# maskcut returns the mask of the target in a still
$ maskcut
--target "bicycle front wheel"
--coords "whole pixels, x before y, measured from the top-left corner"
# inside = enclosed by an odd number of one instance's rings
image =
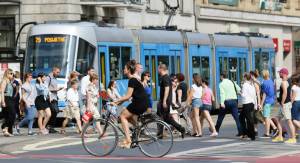
[[[149,157],[162,157],[169,153],[173,145],[173,136],[172,132],[170,128],[165,122],[159,120],[155,120],[153,121],[149,121],[144,124],[141,128],[138,133],[138,145],[142,153]]]
[[[91,121],[88,123],[83,127],[82,138],[82,144],[85,150],[92,155],[100,157],[108,155],[112,153],[116,147],[118,142],[118,134],[116,129],[112,123],[103,119],[100,119],[95,121]],[[101,130],[101,134],[100,135],[98,130],[99,130],[97,126],[100,126]]]

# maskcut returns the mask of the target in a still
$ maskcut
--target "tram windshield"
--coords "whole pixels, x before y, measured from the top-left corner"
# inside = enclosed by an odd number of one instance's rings
[[[32,72],[34,76],[38,74],[36,73],[43,72],[47,74],[50,73],[53,67],[56,66],[61,68],[60,78],[65,78],[66,74],[67,66],[68,53],[71,45],[73,48],[75,44],[75,38],[71,43],[71,37],[68,35],[64,35],[52,34],[50,35],[37,35],[29,37],[26,57],[25,70],[27,72]]]

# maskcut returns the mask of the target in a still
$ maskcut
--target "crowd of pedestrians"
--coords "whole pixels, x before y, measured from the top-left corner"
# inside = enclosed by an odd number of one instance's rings
[[[160,94],[157,106],[157,115],[171,126],[174,132],[179,132],[182,138],[188,134],[195,137],[202,137],[203,133],[204,119],[208,122],[211,137],[215,137],[219,135],[222,122],[227,112],[230,112],[236,124],[237,132],[237,136],[250,139],[255,141],[257,135],[258,115],[263,117],[262,122],[265,128],[263,136],[271,138],[273,142],[283,142],[285,129],[282,125],[282,121],[287,123],[290,138],[285,141],[287,143],[296,143],[296,134],[300,126],[300,75],[293,75],[289,80],[287,68],[283,68],[278,72],[282,81],[280,87],[279,96],[277,100],[280,106],[278,115],[274,117],[270,116],[276,102],[276,91],[274,82],[270,78],[269,72],[265,69],[262,73],[262,77],[261,81],[257,72],[252,71],[244,74],[242,84],[238,85],[235,81],[229,79],[227,73],[221,73],[219,86],[220,104],[220,108],[217,120],[215,124],[210,114],[215,100],[215,96],[210,88],[208,79],[202,79],[200,75],[196,73],[192,75],[193,83],[190,88],[185,81],[185,77],[182,73],[174,74],[169,74],[168,67],[164,64],[160,64],[158,67]],[[61,135],[66,133],[65,129],[71,119],[75,119],[78,133],[82,133],[82,120],[84,124],[84,114],[90,113],[94,119],[99,119],[100,115],[98,103],[100,97],[99,92],[106,92],[108,100],[112,102],[107,108],[115,117],[119,116],[122,127],[125,133],[125,139],[121,142],[120,146],[127,148],[131,143],[129,123],[134,123],[138,115],[153,111],[152,89],[156,89],[151,82],[151,74],[147,71],[143,71],[143,66],[134,60],[130,60],[124,67],[124,74],[129,78],[127,92],[123,97],[119,94],[116,81],[111,79],[106,90],[102,82],[98,88],[99,80],[94,68],[90,66],[87,70],[87,74],[79,81],[79,73],[75,71],[70,73],[67,84],[67,88],[59,87],[57,78],[60,74],[60,68],[53,67],[51,74],[39,73],[37,77],[36,82],[32,82],[32,73],[24,73],[24,83],[21,82],[19,72],[13,72],[10,68],[5,71],[1,84],[1,103],[4,120],[2,126],[2,130],[5,136],[9,137],[15,134],[20,134],[20,127],[28,126],[28,135],[34,135],[32,127],[37,113],[38,134],[58,133],[54,128],[57,123],[57,115],[60,111],[58,107],[58,92],[62,90],[66,90],[66,107],[63,111],[64,120],[60,131]],[[100,122],[93,124],[98,134],[102,133]],[[121,109],[119,105],[126,101],[130,101],[130,104],[125,108]],[[158,136],[163,138],[163,128],[159,128]],[[238,110],[239,103],[242,104],[242,109]],[[14,134],[14,126],[16,130]]]

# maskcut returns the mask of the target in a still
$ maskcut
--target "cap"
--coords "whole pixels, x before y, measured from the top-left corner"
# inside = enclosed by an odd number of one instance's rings
[[[287,68],[281,68],[280,71],[277,72],[288,75],[289,73]]]

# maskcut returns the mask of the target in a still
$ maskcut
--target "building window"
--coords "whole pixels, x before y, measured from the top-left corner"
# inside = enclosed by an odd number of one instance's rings
[[[0,48],[12,48],[14,47],[15,35],[15,22],[14,18],[0,18]]]

